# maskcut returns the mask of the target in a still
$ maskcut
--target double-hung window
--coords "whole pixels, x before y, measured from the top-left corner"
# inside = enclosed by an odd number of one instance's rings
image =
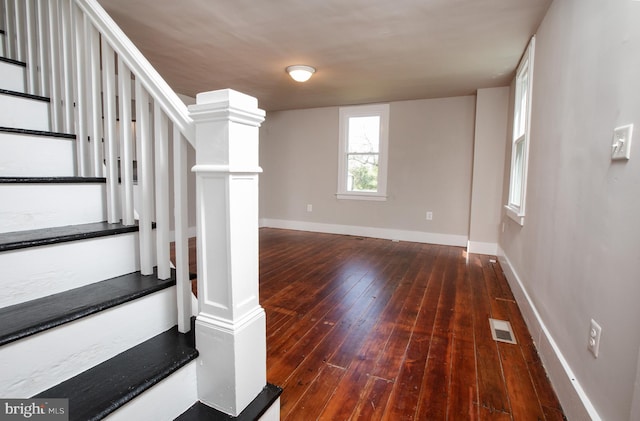
[[[341,107],[339,113],[339,145],[338,186],[337,197],[341,199],[386,200],[389,104],[375,104],[361,106]]]
[[[526,187],[529,144],[529,130],[531,110],[531,99],[533,68],[535,38],[532,38],[516,71],[515,86],[515,94],[512,141],[509,195],[508,204],[506,205],[507,215],[520,224],[524,224],[526,197]]]

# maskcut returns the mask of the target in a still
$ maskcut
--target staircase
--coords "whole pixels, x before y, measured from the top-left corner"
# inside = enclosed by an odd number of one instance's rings
[[[41,73],[44,65],[33,66],[12,52],[21,41],[0,30],[0,229],[0,398],[68,399],[69,420],[123,420],[278,419],[280,388],[267,384],[253,397],[227,413],[204,404],[220,382],[216,373],[199,368],[216,359],[231,367],[241,364],[235,355],[228,363],[204,339],[196,350],[196,321],[191,316],[191,300],[184,246],[186,240],[184,196],[176,189],[176,237],[178,268],[168,269],[168,225],[159,201],[153,207],[145,196],[145,171],[151,172],[147,153],[159,159],[164,152],[138,150],[139,185],[133,185],[133,158],[126,150],[134,147],[120,142],[120,152],[110,151],[109,140],[116,132],[127,138],[126,129],[116,128],[115,105],[107,97],[117,98],[107,80],[93,97],[107,98],[94,109],[104,110],[104,123],[94,117],[92,124],[65,123],[64,108],[70,103],[63,90],[49,89],[56,99],[41,95],[46,89],[34,87],[34,66]],[[185,166],[183,135],[193,129],[168,115],[169,126],[174,128],[173,135],[177,172]],[[2,23],[13,26],[12,17],[28,13],[38,2],[5,0]],[[157,100],[142,87],[141,76],[136,75],[135,98],[148,98],[155,124],[168,124]],[[240,317],[243,332],[263,315],[258,307]],[[70,1],[67,11],[74,20],[80,7]],[[70,114],[83,117],[78,98]],[[168,200],[168,191],[158,186],[155,195]],[[149,117],[138,108],[139,127]],[[133,189],[140,190],[141,199],[131,200]],[[200,329],[205,329],[210,318],[205,314]],[[127,110],[122,108],[120,120],[127,121]],[[239,375],[234,371],[231,375],[219,374],[223,380]],[[108,44],[103,44],[101,51],[109,57]],[[114,172],[116,158],[124,164]],[[109,71],[108,61],[97,68]],[[232,334],[229,347],[237,346]],[[199,291],[210,291],[199,283]],[[104,124],[104,134],[96,129]],[[28,52],[22,56],[36,57]]]
[[[0,62],[0,233],[0,277],[3,286],[0,295],[0,396],[4,398],[69,398],[70,419],[100,419],[108,415],[123,419],[173,419],[197,402],[195,360],[198,355],[192,333],[180,334],[177,329],[175,274],[164,280],[154,275],[141,275],[138,253],[138,226],[106,223],[106,178],[76,176],[76,135],[49,131],[50,99],[25,93],[26,63],[4,58]]]

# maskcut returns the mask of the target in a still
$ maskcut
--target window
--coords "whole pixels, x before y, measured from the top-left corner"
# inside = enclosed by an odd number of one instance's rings
[[[345,107],[340,108],[339,131],[339,143],[338,188],[337,197],[341,199],[386,200],[386,190],[389,104],[370,105]]]
[[[529,143],[529,131],[531,108],[531,98],[535,36],[529,44],[517,69],[515,81],[515,94],[512,143],[509,197],[508,204],[506,205],[507,215],[520,224],[524,225],[527,174]]]

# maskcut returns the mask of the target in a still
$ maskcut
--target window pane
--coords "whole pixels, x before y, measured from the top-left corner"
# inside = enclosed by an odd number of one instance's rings
[[[348,137],[348,153],[379,153],[379,147],[380,121],[380,116],[367,116],[365,117],[353,117],[349,118]]]
[[[348,171],[347,190],[357,192],[376,192],[378,188],[378,154],[348,154]]]
[[[527,107],[529,83],[528,80],[528,66],[524,66],[521,73],[518,74],[517,78],[515,116],[514,133],[514,137],[517,138],[525,134],[525,130],[527,115]]]
[[[513,162],[513,167],[511,191],[512,195],[511,200],[511,204],[521,207],[522,203],[522,197],[524,181],[524,173],[525,145],[524,138],[522,138],[517,141],[515,151],[515,156]]]

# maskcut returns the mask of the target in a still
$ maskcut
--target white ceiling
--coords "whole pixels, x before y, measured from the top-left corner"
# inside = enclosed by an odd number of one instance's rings
[[[276,110],[453,96],[472,94],[479,88],[508,85],[522,53],[552,0],[197,0],[98,0],[167,81],[177,92],[192,96],[199,92],[230,88],[258,97],[261,109]],[[284,69],[291,64],[308,64],[318,69],[309,82],[301,84],[291,80]]]

